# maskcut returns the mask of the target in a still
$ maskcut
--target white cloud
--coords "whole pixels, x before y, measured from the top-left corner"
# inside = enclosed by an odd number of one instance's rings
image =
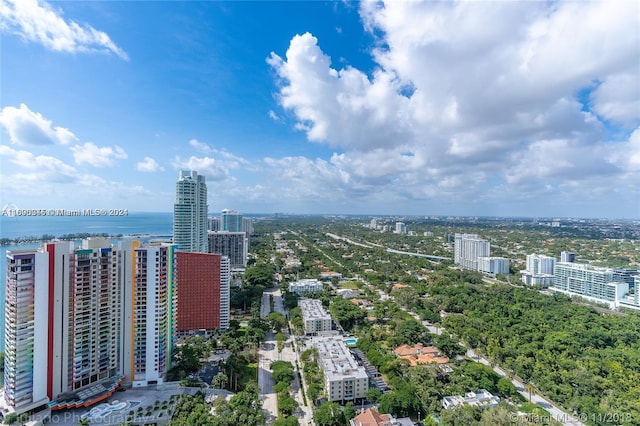
[[[273,120],[274,121],[280,121],[280,117],[272,110],[269,110],[268,112],[269,118]]]
[[[32,174],[22,174],[23,177],[28,176],[27,181],[35,181],[46,180],[50,182],[65,182],[74,181],[76,174],[76,169],[55,157],[40,155],[37,156],[28,151],[22,150],[16,150],[8,146],[0,145],[0,157],[5,157],[12,163],[16,165],[22,170],[36,172]]]
[[[0,16],[2,20],[0,24],[0,30],[16,34],[26,40],[39,43],[51,50],[70,53],[85,52],[110,52],[125,60],[129,60],[126,52],[115,44],[105,32],[97,30],[89,25],[81,25],[71,20],[65,20],[62,16],[62,11],[56,10],[44,0],[4,0],[0,5]]]
[[[594,112],[605,119],[620,123],[631,125],[638,122],[638,116],[640,113],[640,74],[637,69],[635,73],[622,73],[609,76],[591,94],[590,100],[593,106]]]
[[[211,153],[213,150],[208,144],[201,142],[196,139],[192,139],[189,141],[189,145],[197,150],[202,152],[205,153]]]
[[[105,167],[112,167],[114,164],[114,160],[127,158],[126,152],[120,147],[116,145],[113,147],[99,147],[95,144],[91,142],[86,142],[81,145],[76,145],[71,147],[76,164],[80,165],[85,164],[100,168]]]
[[[19,108],[8,106],[4,107],[0,113],[0,123],[6,130],[12,143],[20,145],[70,144],[79,140],[70,130],[59,126],[53,127],[51,120],[46,119],[39,113],[31,111],[27,105],[21,104]]]
[[[296,159],[270,160],[266,164],[282,168],[282,179],[303,183],[308,194],[320,194],[323,185],[358,194],[366,189],[383,193],[401,192],[411,199],[428,200],[445,194],[448,200],[469,196],[479,199],[545,187],[543,197],[603,190],[619,182],[636,195],[640,189],[629,184],[630,163],[617,155],[635,147],[623,138],[640,124],[640,49],[640,4],[633,2],[421,2],[359,2],[362,22],[379,41],[371,53],[377,66],[367,72],[351,67],[335,67],[314,36],[308,33],[294,36],[284,57],[272,52],[267,61],[278,75],[278,102],[295,117],[295,128],[304,132],[308,140],[340,149],[329,161]],[[582,95],[592,90],[589,100]]]
[[[138,171],[145,172],[151,172],[164,171],[164,168],[159,165],[153,158],[149,157],[145,157],[143,161],[139,162],[136,164],[136,168]]]
[[[194,170],[201,174],[206,176],[208,180],[217,181],[224,180],[229,178],[229,166],[225,162],[209,157],[200,157],[192,156],[187,159],[183,159],[178,156],[173,162],[173,166],[178,169],[187,170]]]

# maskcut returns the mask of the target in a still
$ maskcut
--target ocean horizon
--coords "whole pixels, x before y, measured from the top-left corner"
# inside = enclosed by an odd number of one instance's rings
[[[45,235],[50,235],[59,238],[65,235],[82,233],[118,235],[126,236],[133,235],[172,235],[173,212],[158,212],[156,213],[130,213],[125,216],[44,216],[35,217],[29,216],[0,216],[0,238],[19,239],[25,241],[37,239]]]
[[[114,243],[122,238],[131,237],[139,237],[142,241],[157,237],[171,237],[173,224],[173,212],[169,213],[131,213],[127,216],[79,216],[57,217],[10,217],[4,216],[0,217],[0,238],[19,239],[26,242],[0,246],[0,269],[3,279],[0,289],[0,297],[3,302],[0,306],[0,351],[4,351],[5,344],[4,337],[5,309],[6,255],[7,251],[38,248],[43,242],[33,241],[45,235],[50,235],[57,239],[66,235],[83,233],[98,234],[105,233],[115,237],[121,234],[121,238],[110,238]]]

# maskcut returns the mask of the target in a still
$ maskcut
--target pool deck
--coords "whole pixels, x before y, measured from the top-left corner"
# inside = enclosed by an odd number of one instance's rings
[[[89,415],[91,410],[101,406],[101,404],[93,407],[65,410],[52,412],[48,425],[73,426],[77,426],[79,420],[87,417],[91,425],[120,425],[126,422],[128,416],[130,411],[137,413],[138,407],[142,407],[144,415],[148,406],[153,406],[156,400],[161,402],[168,401],[172,395],[180,395],[185,393],[194,394],[200,389],[196,388],[179,388],[176,382],[164,385],[141,388],[134,388],[124,391],[115,393],[103,403],[111,405],[114,400],[120,403],[127,403],[127,407],[120,410],[113,410],[102,416],[93,416]],[[157,419],[159,425],[164,424],[168,419],[168,413],[165,412],[161,418]],[[212,389],[202,389],[206,392]],[[147,421],[152,420],[148,416]],[[141,424],[146,422],[140,421]]]

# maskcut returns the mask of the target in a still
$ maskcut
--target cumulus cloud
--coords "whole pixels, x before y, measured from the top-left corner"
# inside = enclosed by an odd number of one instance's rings
[[[640,124],[640,53],[639,4],[631,2],[451,2],[359,2],[361,21],[378,41],[371,54],[376,66],[368,71],[335,66],[317,38],[309,33],[293,36],[284,57],[274,52],[266,59],[277,75],[277,98],[282,108],[293,113],[296,128],[306,134],[307,140],[339,149],[329,161],[286,159],[291,170],[283,171],[283,177],[296,182],[302,175],[309,186],[327,184],[346,189],[376,187],[379,192],[394,188],[420,200],[443,195],[460,198],[479,191],[490,193],[544,188],[548,191],[593,190],[593,184],[605,188],[629,173],[630,163],[617,155],[634,148],[634,137],[624,139]],[[638,187],[625,180],[625,188],[637,194]],[[348,176],[349,185],[340,186]]]
[[[36,173],[28,174],[21,174],[21,177],[31,182],[45,180],[59,183],[72,181],[76,177],[77,173],[75,168],[52,156],[36,155],[28,151],[22,150],[16,150],[8,146],[0,145],[0,157],[4,157],[24,171],[33,171]]]
[[[71,53],[100,52],[107,52],[112,53],[123,59],[128,60],[127,53],[115,44],[105,32],[97,30],[88,24],[81,25],[71,20],[65,20],[62,15],[62,11],[55,9],[44,0],[4,0],[0,6],[0,15],[1,19],[0,28],[3,32],[13,33],[28,41],[39,43],[54,51]]]
[[[173,166],[178,169],[187,170],[196,170],[200,174],[205,175],[209,180],[216,181],[224,180],[229,178],[229,165],[222,161],[209,157],[200,157],[192,156],[187,159],[183,159],[178,156],[173,162]]]
[[[143,161],[139,162],[136,164],[136,168],[138,171],[145,172],[153,172],[162,171],[165,169],[159,165],[153,158],[149,157],[145,157]]]
[[[83,144],[79,144],[71,147],[76,164],[80,165],[84,164],[99,168],[108,167],[112,167],[115,160],[128,158],[126,152],[120,147],[116,145],[113,147],[99,147],[95,144],[91,142],[86,142]]]
[[[78,138],[68,129],[58,126],[52,127],[52,121],[45,118],[39,113],[30,110],[27,105],[21,104],[18,108],[11,106],[4,107],[0,112],[0,124],[8,132],[11,143],[22,145],[36,145],[59,144],[66,145],[78,141]]]
[[[211,153],[213,150],[208,144],[201,142],[196,139],[192,139],[189,141],[189,145],[197,150],[202,152],[205,153]]]

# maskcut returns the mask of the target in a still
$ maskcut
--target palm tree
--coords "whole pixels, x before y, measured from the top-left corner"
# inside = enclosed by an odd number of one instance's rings
[[[530,403],[532,399],[532,395],[533,387],[530,383],[526,383],[525,386],[525,388],[529,394],[529,401]]]
[[[229,379],[227,375],[223,373],[218,373],[213,379],[211,384],[214,388],[218,388],[221,389],[225,388],[228,383]]]

